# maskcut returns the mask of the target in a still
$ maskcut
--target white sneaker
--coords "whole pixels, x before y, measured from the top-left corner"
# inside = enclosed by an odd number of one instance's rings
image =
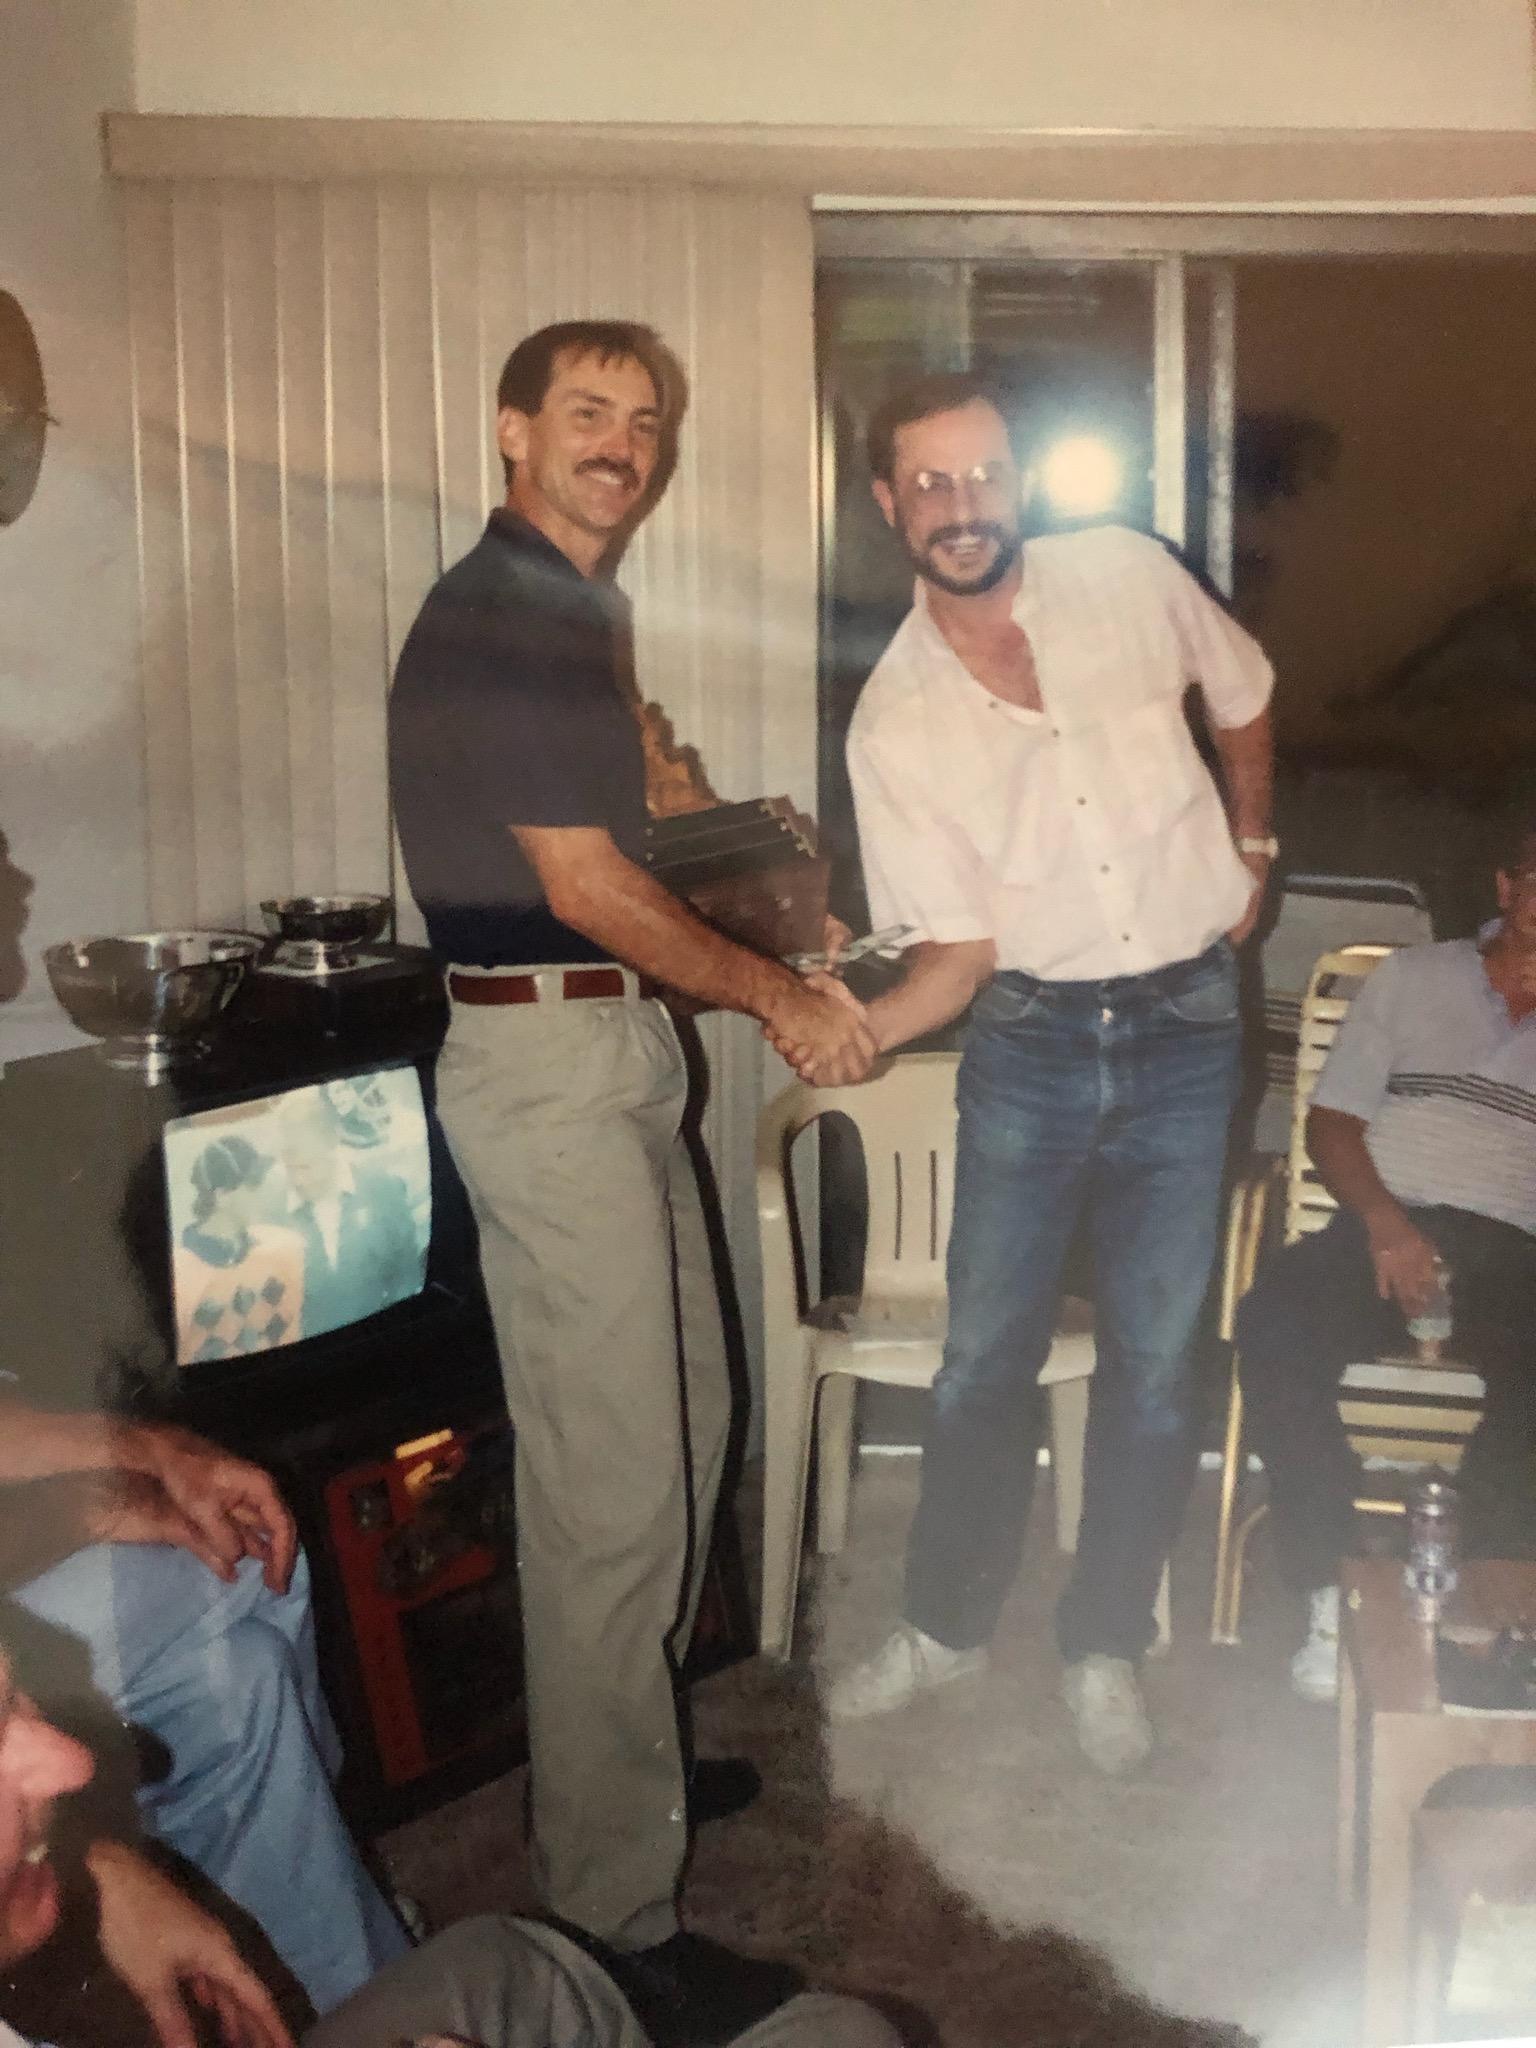
[[[983,1672],[988,1660],[985,1647],[961,1651],[950,1648],[903,1621],[874,1656],[851,1668],[831,1685],[824,1701],[828,1719],[842,1723],[895,1711],[909,1704],[919,1694]]]
[[[1153,1748],[1153,1733],[1131,1661],[1096,1653],[1066,1667],[1062,1680],[1062,1695],[1073,1716],[1080,1750],[1097,1769],[1111,1776],[1128,1772],[1145,1761]]]
[[[1332,1585],[1315,1589],[1309,1596],[1309,1635],[1305,1644],[1292,1659],[1290,1669],[1292,1688],[1300,1697],[1322,1704],[1336,1700],[1338,1692],[1339,1616],[1339,1587]]]

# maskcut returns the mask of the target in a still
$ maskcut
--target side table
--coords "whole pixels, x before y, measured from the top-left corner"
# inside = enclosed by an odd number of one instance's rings
[[[1414,1619],[1398,1560],[1372,1559],[1346,1561],[1341,1578],[1338,1813],[1338,1873],[1341,1898],[1352,1899],[1363,1881],[1366,1911],[1361,2038],[1371,2048],[1409,2040],[1411,2023],[1411,1933],[1414,1818],[1434,1784],[1448,1773],[1472,1765],[1536,1765],[1536,1716],[1513,1718],[1446,1713],[1439,1698],[1433,1629]],[[1480,1560],[1467,1563],[1446,1619],[1493,1628],[1536,1615],[1536,1563]]]

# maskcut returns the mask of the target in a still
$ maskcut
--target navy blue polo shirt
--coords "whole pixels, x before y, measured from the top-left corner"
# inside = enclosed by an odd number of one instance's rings
[[[402,650],[388,707],[391,794],[409,882],[425,918],[430,945],[444,960],[487,967],[592,961],[609,956],[556,917],[509,827],[605,827],[625,856],[643,863],[646,817],[644,760],[639,724],[621,688],[629,647],[628,605],[611,583],[586,578],[555,545],[515,513],[498,509],[476,547],[441,578],[426,599]]]

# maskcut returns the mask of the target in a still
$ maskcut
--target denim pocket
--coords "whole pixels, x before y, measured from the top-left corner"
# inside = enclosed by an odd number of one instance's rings
[[[972,1013],[973,1021],[985,1027],[1007,1028],[1023,1022],[1046,1003],[1046,985],[1027,977],[1003,975],[992,978],[977,998]]]
[[[1214,959],[1192,964],[1186,978],[1164,993],[1163,1001],[1167,1010],[1181,1022],[1193,1025],[1224,1025],[1234,1023],[1238,1016],[1239,990],[1236,960],[1231,948],[1223,944]]]

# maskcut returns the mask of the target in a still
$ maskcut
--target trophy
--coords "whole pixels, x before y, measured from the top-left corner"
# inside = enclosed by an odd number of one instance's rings
[[[695,750],[676,746],[669,723],[658,704],[638,706],[646,757],[648,805],[652,814],[647,833],[647,860],[652,874],[707,922],[738,943],[777,958],[817,952],[824,943],[830,864],[816,849],[814,825],[783,796],[724,803],[712,790]]]
[[[257,934],[238,931],[169,930],[129,936],[68,939],[46,949],[43,959],[54,993],[76,1027],[103,1042],[100,1049],[108,1064],[155,1082],[169,1069],[200,1059],[208,1050],[207,1034],[265,944]]]

